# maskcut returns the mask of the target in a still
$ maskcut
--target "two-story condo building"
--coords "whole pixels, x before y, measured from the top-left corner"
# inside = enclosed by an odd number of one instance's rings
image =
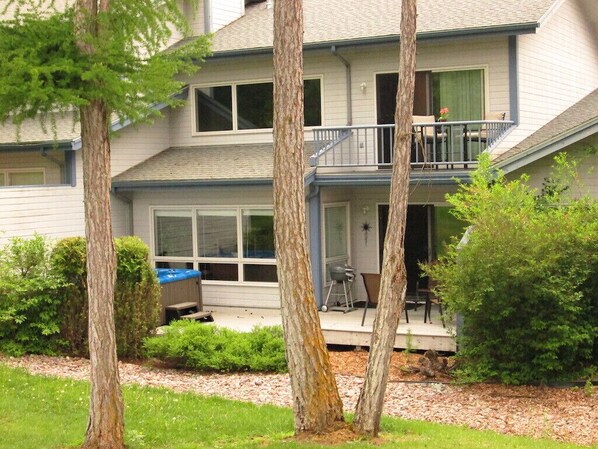
[[[203,271],[204,304],[249,307],[279,307],[273,232],[272,193],[272,6],[270,1],[203,1],[192,20],[196,32],[213,31],[213,54],[188,81],[183,108],[162,110],[164,116],[151,125],[131,126],[115,125],[112,153],[114,231],[117,235],[136,234],[149,244],[155,267],[194,268]],[[514,176],[527,171],[538,186],[549,169],[552,153],[564,150],[580,156],[590,146],[598,147],[598,9],[592,0],[505,0],[498,2],[487,0],[419,0],[417,66],[409,208],[405,243],[409,290],[413,290],[419,275],[418,262],[434,260],[447,239],[461,230],[448,211],[445,194],[456,190],[456,179],[467,181],[481,151],[489,153],[497,165]],[[304,66],[305,70],[305,179],[311,255],[317,295],[320,303],[329,282],[328,267],[348,262],[359,272],[379,272],[382,246],[387,224],[395,98],[398,80],[400,0],[305,0]],[[36,232],[56,237],[84,234],[79,134],[71,118],[58,118],[58,143],[33,121],[22,128],[20,141],[9,124],[0,129],[0,240]],[[588,172],[585,185],[598,196],[596,177]],[[365,296],[360,284],[356,296]],[[595,165],[595,155],[585,161]]]

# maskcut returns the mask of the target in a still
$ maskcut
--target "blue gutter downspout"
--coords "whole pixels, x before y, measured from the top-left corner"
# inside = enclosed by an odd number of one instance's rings
[[[322,259],[321,242],[321,210],[320,191],[319,187],[312,184],[309,188],[308,200],[309,214],[310,258],[312,271],[312,276],[316,302],[318,309],[321,307],[323,301],[322,294],[322,270],[321,263]]]
[[[510,118],[513,121],[515,126],[519,125],[519,93],[518,70],[518,57],[517,36],[513,35],[508,37],[509,76]]]
[[[334,56],[338,58],[345,67],[346,73],[346,85],[347,107],[347,126],[352,126],[352,97],[351,93],[352,77],[351,65],[345,58],[338,54],[337,49],[334,44],[331,48],[331,52]]]

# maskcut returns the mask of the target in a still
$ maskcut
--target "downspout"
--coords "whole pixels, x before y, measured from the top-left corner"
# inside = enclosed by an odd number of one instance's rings
[[[332,45],[331,48],[331,53],[339,59],[346,69],[346,85],[347,107],[347,126],[352,126],[352,100],[351,91],[352,77],[351,66],[349,62],[337,52],[336,46]]]
[[[204,33],[207,34],[211,33],[213,28],[212,23],[212,0],[204,0]]]
[[[519,111],[519,89],[518,66],[518,40],[517,36],[509,36],[508,44],[509,58],[509,97],[510,119],[514,122],[515,126],[519,125],[520,118]]]

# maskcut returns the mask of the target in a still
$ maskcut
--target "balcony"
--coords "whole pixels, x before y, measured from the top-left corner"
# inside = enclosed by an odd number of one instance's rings
[[[513,121],[499,120],[481,120],[477,121],[467,121],[414,123],[411,148],[411,168],[445,170],[468,169],[476,167],[478,156],[496,144],[513,124]],[[391,168],[394,154],[394,124],[385,125],[326,127],[314,129],[314,153],[310,159],[310,165],[317,167],[356,167]]]

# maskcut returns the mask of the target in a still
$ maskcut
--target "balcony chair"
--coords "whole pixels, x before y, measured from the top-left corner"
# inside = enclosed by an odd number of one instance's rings
[[[433,151],[442,150],[442,145],[447,141],[447,131],[443,129],[441,124],[432,125],[433,123],[437,123],[434,115],[423,116],[415,115],[411,117],[413,125],[422,124],[430,124],[425,126],[419,126],[419,129],[416,129],[415,137],[416,141],[415,146],[421,148],[421,153],[423,165],[426,166],[432,162],[437,162],[441,159],[443,159],[442,155],[434,157]]]
[[[378,304],[378,299],[380,287],[381,273],[361,273],[366,291],[367,298],[362,319],[361,326],[363,326],[365,321],[366,314],[369,306]],[[418,300],[406,299],[405,304],[405,312],[406,322],[409,323],[408,311],[407,307],[407,303],[413,303]]]
[[[419,301],[422,296],[425,300],[424,319],[424,323],[426,323],[428,319],[430,323],[432,323],[431,316],[431,309],[433,304],[438,305],[440,314],[441,320],[443,327],[447,327],[446,326],[443,313],[441,300],[437,294],[435,293],[435,289],[438,284],[436,280],[432,278],[428,277],[427,287],[424,288],[420,287],[420,281],[417,281],[416,286],[416,301]]]
[[[493,130],[488,128],[488,124],[484,123],[478,130],[471,130],[467,132],[467,140],[471,142],[483,143],[487,143],[489,136],[492,137],[491,134]],[[506,112],[491,112],[485,114],[484,119],[486,121],[501,121],[505,120]]]

